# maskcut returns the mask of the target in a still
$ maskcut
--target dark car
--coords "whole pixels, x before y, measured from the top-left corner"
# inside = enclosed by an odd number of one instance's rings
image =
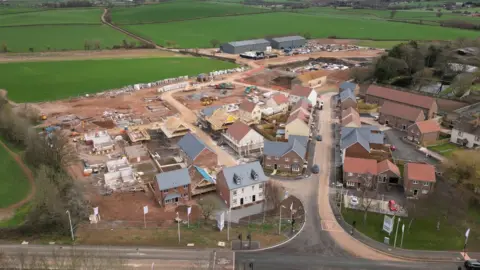
[[[314,165],[313,165],[311,169],[312,173],[317,174],[320,172],[320,169],[318,165],[316,164]]]
[[[480,269],[480,261],[477,259],[469,259],[471,260],[466,260],[464,264],[466,269],[471,270],[469,269],[473,270]]]
[[[322,136],[321,135],[317,135],[316,138],[317,141],[322,141]]]

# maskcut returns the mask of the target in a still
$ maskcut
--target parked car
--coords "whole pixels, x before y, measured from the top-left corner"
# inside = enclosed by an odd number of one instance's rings
[[[336,182],[336,187],[338,188],[342,188],[343,187],[343,183],[340,182]]]
[[[312,173],[317,174],[320,172],[320,169],[318,165],[316,164],[314,164],[311,169]]]
[[[389,200],[388,205],[390,211],[396,212],[398,210],[397,207],[396,202],[393,200]]]
[[[317,135],[316,138],[317,141],[322,141],[322,136],[321,135]]]
[[[354,196],[351,196],[350,199],[350,204],[354,206],[358,205],[359,203],[358,197]]]
[[[375,121],[378,121],[379,120],[379,116],[375,116],[373,117]]]
[[[471,270],[476,269],[474,270],[479,269],[480,269],[480,260],[476,259],[469,259],[471,260],[466,260],[464,264],[465,268],[468,270],[473,269]]]
[[[390,148],[391,151],[396,151],[396,147],[393,145],[391,145]]]

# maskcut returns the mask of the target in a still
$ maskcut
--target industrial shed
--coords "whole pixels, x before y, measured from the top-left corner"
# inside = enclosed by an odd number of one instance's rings
[[[281,37],[271,38],[270,41],[273,49],[278,49],[297,48],[305,45],[306,44],[306,40],[304,37],[300,36],[287,36],[285,37]]]
[[[233,54],[238,54],[243,53],[249,51],[265,51],[268,46],[270,46],[270,42],[268,40],[264,39],[257,39],[253,40],[237,41],[226,43],[220,46],[220,48],[223,52]]]

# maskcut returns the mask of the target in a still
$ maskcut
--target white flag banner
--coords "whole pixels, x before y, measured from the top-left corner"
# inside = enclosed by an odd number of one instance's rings
[[[469,237],[470,229],[471,228],[468,228],[465,234],[465,237],[468,238]]]
[[[154,262],[152,262],[151,269],[153,270],[154,268]]]
[[[222,231],[224,227],[225,217],[225,212],[221,212],[223,213],[217,215],[217,227],[218,227],[220,231]]]
[[[293,211],[293,203],[292,201],[290,208],[291,211]]]
[[[405,228],[405,224],[403,224],[402,227],[402,233],[403,233]]]
[[[148,206],[144,206],[143,209],[143,213],[146,214],[148,213]]]
[[[192,213],[191,212],[192,207],[188,207],[187,210],[187,214],[188,216]]]
[[[97,207],[93,208],[94,212],[94,214],[96,217],[99,213],[99,209],[100,208]]]

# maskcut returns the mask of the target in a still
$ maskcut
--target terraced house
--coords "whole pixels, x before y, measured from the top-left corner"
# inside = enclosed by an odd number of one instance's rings
[[[379,118],[378,122],[381,124],[384,124],[400,130],[406,131],[408,127],[420,121],[425,121],[425,116],[422,110],[417,108],[402,104],[385,101],[382,106],[379,112]]]

